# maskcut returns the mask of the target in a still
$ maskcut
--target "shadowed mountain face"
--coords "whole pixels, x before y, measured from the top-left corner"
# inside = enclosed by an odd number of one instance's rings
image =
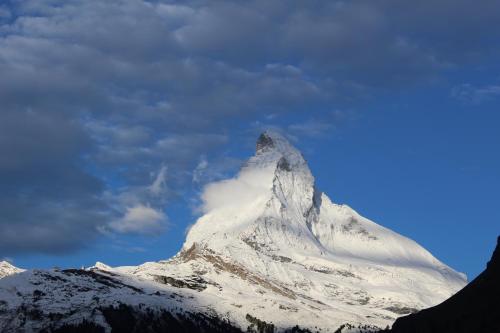
[[[500,235],[497,241],[497,245],[492,257],[488,263],[485,271],[463,289],[453,296],[444,302],[438,305],[411,315],[399,318],[394,324],[392,329],[388,332],[399,333],[485,333],[489,333],[500,332]]]

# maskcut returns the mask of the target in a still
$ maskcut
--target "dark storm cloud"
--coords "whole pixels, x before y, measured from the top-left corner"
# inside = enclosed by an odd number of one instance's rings
[[[294,134],[316,136],[333,128],[334,117],[326,116],[338,108],[396,85],[401,89],[435,78],[453,69],[497,54],[500,29],[500,3],[493,1],[473,2],[461,0],[407,2],[395,1],[248,1],[244,2],[206,1],[177,2],[129,0],[98,1],[94,0],[7,1],[0,7],[0,234],[2,255],[24,251],[54,251],[80,247],[101,232],[141,232],[141,224],[155,231],[167,220],[162,211],[171,198],[182,194],[181,188],[195,179],[198,184],[208,165],[215,170],[226,170],[206,161],[206,156],[231,139],[235,131],[230,127],[292,113],[310,117],[309,121],[287,126]]]
[[[33,110],[2,110],[2,120],[0,124],[0,212],[0,253],[10,253],[14,251],[55,251],[60,249],[75,248],[82,246],[85,239],[93,234],[92,229],[104,221],[100,212],[105,206],[97,198],[103,189],[99,180],[82,171],[78,154],[89,144],[81,130],[69,120],[45,114],[40,114]]]

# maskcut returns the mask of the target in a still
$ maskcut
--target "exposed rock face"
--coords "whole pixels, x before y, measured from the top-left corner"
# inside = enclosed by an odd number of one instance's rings
[[[257,140],[256,145],[256,152],[259,153],[267,149],[271,149],[274,148],[274,142],[271,136],[267,133],[262,133]]]
[[[490,261],[488,262],[486,270],[464,288],[442,303],[438,305],[411,315],[397,319],[392,329],[388,332],[401,333],[485,333],[500,332],[500,237],[498,237],[497,246]]]
[[[0,325],[7,332],[34,332],[42,330],[55,331],[68,327],[76,329],[81,324],[90,329],[94,326],[107,332],[115,332],[116,326],[109,315],[109,309],[119,309],[119,313],[133,312],[133,319],[141,323],[152,316],[158,327],[179,327],[172,321],[161,321],[165,313],[180,322],[197,322],[196,327],[212,332],[208,323],[195,318],[217,318],[217,325],[227,323],[231,327],[246,331],[319,331],[323,332],[367,330],[392,324],[398,316],[434,305],[449,297],[466,284],[465,277],[442,263],[415,242],[391,231],[361,216],[348,206],[335,204],[315,186],[315,180],[302,154],[282,136],[267,132],[259,137],[255,153],[235,178],[208,185],[204,193],[204,213],[189,231],[181,251],[170,260],[116,268],[99,263],[87,270],[71,270],[31,271],[2,279],[0,287]]]

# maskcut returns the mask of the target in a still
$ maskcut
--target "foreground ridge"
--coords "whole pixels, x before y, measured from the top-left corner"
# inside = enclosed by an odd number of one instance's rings
[[[442,302],[466,284],[466,278],[439,261],[417,243],[363,217],[348,206],[335,204],[315,186],[315,180],[303,156],[285,137],[273,132],[265,132],[257,139],[256,152],[234,178],[208,185],[203,194],[203,214],[191,228],[180,252],[170,260],[145,263],[139,266],[111,267],[101,263],[84,270],[32,270],[0,279],[0,322],[1,332],[62,332],[86,325],[86,331],[117,332],[116,316],[129,318],[129,332],[197,331],[215,332],[219,329],[266,332],[280,331],[350,332],[375,330],[392,324],[396,318]]]
[[[467,333],[471,332],[482,333],[500,332],[500,322],[497,317],[500,312],[500,235],[497,240],[497,244],[490,261],[488,262],[487,267],[480,275],[464,288],[442,303],[434,307],[423,310],[416,314],[400,318],[395,323],[393,327],[389,332],[400,333]]]

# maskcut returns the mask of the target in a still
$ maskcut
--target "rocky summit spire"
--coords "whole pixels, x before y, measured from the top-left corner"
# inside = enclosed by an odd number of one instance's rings
[[[258,138],[256,144],[256,154],[248,160],[247,166],[261,168],[271,166],[290,171],[297,171],[301,170],[310,173],[306,162],[301,152],[294,147],[286,137],[277,132],[268,130],[262,133]]]
[[[271,135],[267,132],[263,132],[258,138],[256,144],[256,152],[258,153],[266,150],[271,149],[274,147],[274,142]]]
[[[260,134],[257,140],[256,145],[256,154],[260,154],[265,153],[271,151],[277,151],[283,154],[294,153],[300,153],[290,142],[285,136],[275,131],[268,130]]]
[[[193,243],[202,244],[214,250],[222,252],[239,247],[248,248],[247,239],[252,239],[275,249],[301,248],[307,247],[316,253],[320,253],[317,242],[307,226],[309,216],[313,213],[314,179],[301,153],[283,136],[277,132],[266,131],[257,138],[255,155],[251,157],[235,178],[213,183],[206,187],[203,197],[205,201],[205,215],[199,219],[189,231],[184,248],[190,248]],[[273,220],[277,223],[267,223]]]

